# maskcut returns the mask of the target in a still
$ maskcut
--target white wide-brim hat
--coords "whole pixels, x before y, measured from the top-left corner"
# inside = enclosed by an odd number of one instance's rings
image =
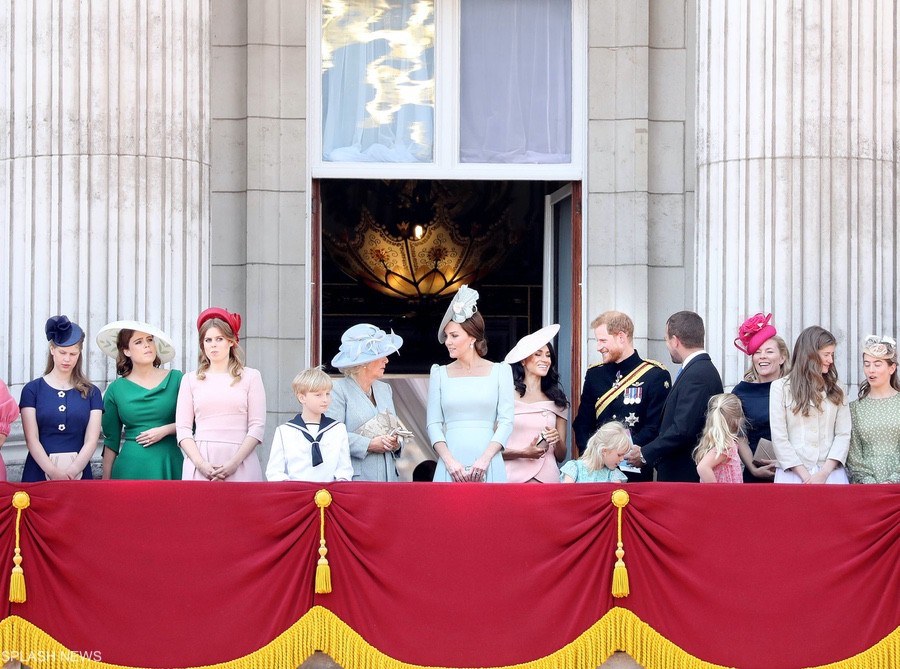
[[[560,324],[551,324],[521,338],[517,344],[513,347],[505,357],[504,361],[509,364],[520,362],[534,353],[550,342],[558,333],[560,328]]]
[[[342,369],[362,365],[398,352],[403,343],[403,339],[392,332],[389,334],[377,327],[367,323],[361,323],[353,326],[343,333],[338,354],[333,359],[331,363],[335,368]]]
[[[118,357],[117,341],[120,331],[124,329],[144,332],[153,336],[157,351],[157,355],[162,363],[168,363],[176,357],[176,350],[170,338],[159,329],[147,323],[130,320],[123,320],[106,324],[97,334],[96,341],[100,349],[115,361]]]
[[[457,323],[461,323],[472,317],[477,310],[477,301],[479,298],[479,294],[477,290],[469,288],[467,284],[463,284],[453,298],[444,315],[439,327],[437,335],[438,340],[441,344],[445,343],[447,337],[444,331],[445,328],[451,320]]]

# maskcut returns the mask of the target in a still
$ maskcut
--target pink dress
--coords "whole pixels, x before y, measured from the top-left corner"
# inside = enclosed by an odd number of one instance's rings
[[[741,464],[738,452],[738,447],[737,442],[733,441],[727,453],[727,460],[713,468],[717,483],[743,483],[743,478]]]
[[[176,410],[176,434],[179,445],[183,439],[193,437],[203,458],[214,465],[224,464],[239,448],[245,437],[251,436],[262,442],[265,435],[266,405],[265,392],[260,374],[257,370],[245,367],[240,380],[232,386],[233,378],[230,373],[206,373],[206,378],[200,381],[194,371],[185,375],[180,386]],[[263,475],[259,460],[254,450],[238,467],[236,471],[227,481],[263,481]],[[192,461],[186,457],[183,466],[182,479],[187,480],[207,480],[196,469]]]
[[[556,406],[552,401],[543,401],[528,403],[515,399],[513,429],[505,447],[506,451],[523,451],[541,431],[550,426],[555,426],[556,416],[568,419],[567,409]],[[543,483],[558,483],[560,479],[559,468],[551,448],[539,459],[525,458],[504,461],[508,482],[518,483],[527,482],[534,479]]]
[[[8,436],[11,429],[11,424],[19,417],[19,409],[16,402],[11,395],[5,383],[0,379],[0,433],[4,436]],[[5,464],[0,455],[0,481],[6,481],[7,477]]]

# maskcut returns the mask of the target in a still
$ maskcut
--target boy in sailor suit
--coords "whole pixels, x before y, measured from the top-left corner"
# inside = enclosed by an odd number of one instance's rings
[[[301,406],[301,412],[291,420],[277,428],[273,440],[265,476],[270,481],[295,481],[328,482],[336,480],[352,480],[353,472],[350,455],[348,434],[345,425],[324,415],[331,402],[332,379],[319,368],[312,368],[299,373],[292,382],[292,388]]]

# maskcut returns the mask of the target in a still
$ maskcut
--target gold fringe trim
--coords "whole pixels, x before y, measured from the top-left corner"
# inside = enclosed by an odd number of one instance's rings
[[[617,651],[624,651],[646,669],[726,669],[721,665],[705,662],[684,651],[658,633],[627,609],[617,607],[612,609],[576,640],[548,656],[524,663],[494,669],[582,669],[599,666]],[[263,648],[246,656],[228,662],[188,669],[283,669],[297,667],[317,650],[324,652],[341,666],[356,669],[453,669],[448,667],[427,667],[394,660],[371,646],[356,632],[329,610],[317,605],[309,610],[301,619]],[[18,659],[33,669],[70,669],[75,666],[85,669],[140,669],[105,663],[92,658],[99,654],[88,650],[74,651],[67,649],[33,624],[17,616],[11,616],[0,621],[0,646],[3,650],[3,661]],[[900,626],[874,646],[851,658],[830,664],[802,669],[894,669],[900,665]]]

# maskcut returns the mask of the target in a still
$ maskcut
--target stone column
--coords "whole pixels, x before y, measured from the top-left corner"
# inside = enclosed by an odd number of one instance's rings
[[[773,311],[775,323],[790,345],[804,327],[819,323],[839,338],[836,361],[841,379],[854,385],[860,380],[859,342],[869,332],[897,334],[898,257],[898,150],[900,146],[897,50],[898,9],[892,0],[739,0],[697,0],[698,24],[696,306],[707,321],[708,347],[728,386],[738,381],[747,359],[731,345],[741,319],[758,311]]]
[[[85,327],[88,337],[84,358],[91,378],[101,384],[114,376],[113,365],[96,348],[92,338],[106,321],[139,318],[160,326],[174,338],[179,354],[172,366],[194,368],[197,345],[194,320],[208,299],[209,177],[209,4],[192,0],[122,2],[107,0],[79,3],[66,0],[9,0],[0,6],[0,225],[7,241],[1,248],[0,291],[4,296],[0,314],[0,374],[15,388],[42,372],[46,356],[43,326],[48,315],[65,313]]]
[[[589,3],[588,177],[587,181],[586,240],[583,261],[587,268],[587,295],[583,302],[586,342],[582,348],[591,364],[600,360],[590,322],[601,312],[614,309],[628,313],[636,324],[635,343],[644,355],[652,324],[648,323],[648,257],[649,178],[648,159],[651,131],[649,118],[648,47],[650,13],[648,0],[595,0]]]

